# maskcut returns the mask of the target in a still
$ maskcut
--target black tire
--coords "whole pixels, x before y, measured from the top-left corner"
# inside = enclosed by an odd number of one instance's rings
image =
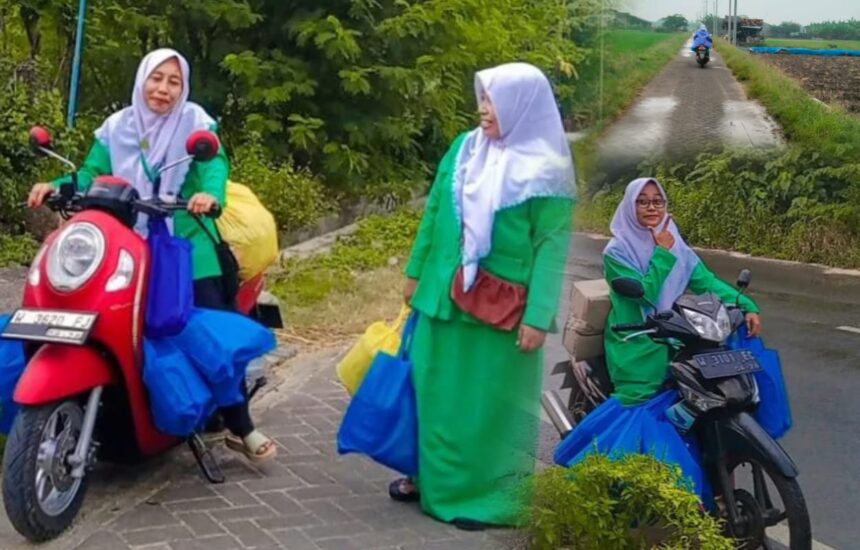
[[[47,514],[40,506],[36,488],[37,458],[43,432],[47,423],[55,411],[69,402],[78,407],[77,401],[62,401],[48,405],[22,408],[16,419],[6,442],[3,464],[3,499],[6,512],[13,526],[19,533],[32,542],[41,542],[54,539],[71,526],[81,507],[87,488],[87,476],[83,477],[72,500],[61,513],[54,515]]]
[[[799,484],[795,478],[789,478],[785,476],[771,463],[762,463],[755,460],[744,458],[739,458],[729,467],[732,472],[738,465],[744,463],[759,466],[770,479],[780,496],[788,525],[790,539],[789,550],[811,550],[812,544],[811,524],[804,496]]]

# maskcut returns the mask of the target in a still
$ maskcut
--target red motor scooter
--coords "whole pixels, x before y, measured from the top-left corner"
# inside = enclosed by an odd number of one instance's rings
[[[144,360],[143,338],[151,256],[146,241],[133,230],[138,213],[166,217],[188,205],[180,200],[173,203],[142,199],[127,181],[114,177],[98,177],[84,194],[77,189],[76,166],[51,150],[51,135],[41,127],[31,130],[31,141],[37,150],[72,167],[72,180],[49,197],[46,204],[68,221],[48,237],[36,257],[28,274],[21,308],[16,311],[1,336],[25,341],[29,361],[15,389],[14,401],[21,406],[5,445],[2,497],[8,517],[16,530],[32,542],[53,539],[70,526],[82,505],[87,485],[87,475],[97,458],[115,461],[139,460],[165,452],[182,441],[159,431],[152,421],[147,390],[142,379]],[[265,284],[261,275],[242,284],[237,299],[240,310],[269,326],[282,327],[279,308],[273,304],[258,304]],[[191,160],[208,160],[215,156],[220,143],[212,132],[199,132],[191,136],[186,145],[188,156],[163,168],[161,172]],[[208,456],[199,436],[188,440],[201,467],[209,480],[218,483],[224,479],[204,458]],[[266,379],[256,380],[254,392]]]

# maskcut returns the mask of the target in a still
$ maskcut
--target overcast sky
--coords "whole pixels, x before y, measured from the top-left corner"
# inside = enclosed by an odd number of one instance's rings
[[[768,23],[779,23],[785,21],[792,21],[804,24],[828,20],[860,19],[860,0],[738,0],[738,14],[763,19]],[[620,9],[648,20],[654,21],[671,14],[679,13],[690,19],[699,18],[704,11],[705,0],[619,0],[621,4]],[[719,14],[728,14],[729,0],[718,0]],[[709,11],[713,10],[714,0],[708,0]]]

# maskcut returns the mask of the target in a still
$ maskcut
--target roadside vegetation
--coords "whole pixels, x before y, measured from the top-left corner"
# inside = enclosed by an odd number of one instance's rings
[[[768,47],[802,48],[819,49],[847,49],[860,50],[860,40],[837,40],[795,39],[769,38],[765,40],[764,45]]]
[[[826,105],[812,98],[800,83],[759,58],[720,40],[716,48],[735,75],[744,85],[749,96],[759,101],[782,127],[787,144],[782,151],[739,150],[705,155],[685,163],[662,163],[641,166],[637,173],[653,174],[666,186],[671,196],[673,213],[691,243],[701,246],[727,249],[763,256],[849,268],[860,268],[860,147],[860,118],[840,108]],[[578,228],[607,234],[609,221],[627,183],[626,178],[594,191],[577,215]]]

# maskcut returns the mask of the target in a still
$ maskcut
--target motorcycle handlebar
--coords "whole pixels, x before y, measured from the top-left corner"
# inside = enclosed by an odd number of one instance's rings
[[[633,324],[623,324],[613,325],[612,329],[616,332],[628,332],[646,330],[649,328],[646,324],[638,323]]]
[[[182,199],[178,199],[173,202],[165,202],[158,200],[140,200],[136,201],[134,206],[137,211],[151,215],[170,216],[174,211],[186,210],[188,206],[188,201]],[[204,214],[206,217],[216,218],[220,216],[222,212],[221,206],[217,203],[208,213]]]

